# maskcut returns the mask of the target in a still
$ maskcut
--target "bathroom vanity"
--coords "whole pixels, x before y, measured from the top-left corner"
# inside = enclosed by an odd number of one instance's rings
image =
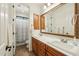
[[[37,35],[33,35],[32,38],[32,51],[36,54],[34,55],[41,56],[78,56],[79,55],[78,51],[79,53],[79,46],[78,46],[74,45],[73,41],[71,39],[69,42],[69,39],[67,43],[63,42],[62,41],[61,39],[57,38],[53,37],[55,38],[49,38],[51,37]],[[78,45],[79,45],[79,41],[77,41]]]
[[[32,49],[35,54],[39,56],[67,56],[65,55],[70,56],[79,56],[79,30],[78,31],[79,27],[79,20],[78,22],[79,15],[77,11],[79,11],[78,7],[79,5],[79,4],[61,4],[56,7],[50,10],[48,11],[50,12],[45,13],[40,16],[40,33],[43,34],[48,34],[44,36],[40,36],[40,34],[35,35],[37,34],[34,33],[32,37]],[[63,39],[61,38],[55,37],[58,36],[67,37]],[[74,37],[78,39],[78,40],[74,40]],[[54,37],[49,37],[49,35],[51,35]],[[72,38],[71,40],[69,39]],[[63,12],[60,12],[61,11]]]
[[[34,52],[36,55],[40,55],[45,56],[45,44],[42,42],[32,37],[32,48]]]
[[[55,49],[44,43],[37,39],[33,37],[32,38],[32,48],[34,53],[39,56],[64,56],[66,55],[62,53]]]

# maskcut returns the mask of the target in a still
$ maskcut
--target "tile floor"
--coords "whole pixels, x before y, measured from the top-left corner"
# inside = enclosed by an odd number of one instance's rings
[[[28,49],[27,47],[26,49],[26,45],[20,45],[22,46],[17,46],[16,49],[16,55],[14,56],[35,56],[33,52],[29,52]]]

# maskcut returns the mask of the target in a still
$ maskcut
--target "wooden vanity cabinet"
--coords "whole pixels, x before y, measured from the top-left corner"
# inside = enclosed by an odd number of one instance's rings
[[[32,37],[32,50],[36,56],[38,54],[37,49],[38,48],[37,45],[38,44],[36,39]]]
[[[46,55],[49,56],[66,56],[64,54],[51,47],[47,45],[46,46]]]
[[[45,56],[45,44],[43,42],[39,41],[38,42],[38,55],[41,56]]]
[[[32,37],[32,49],[35,54],[35,55],[42,56],[64,56],[66,55],[53,48],[38,40]]]
[[[41,56],[45,56],[45,44],[38,40],[32,37],[32,49],[35,54],[36,55]]]

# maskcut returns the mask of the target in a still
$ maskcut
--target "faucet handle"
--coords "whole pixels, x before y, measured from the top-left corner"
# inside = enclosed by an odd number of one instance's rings
[[[64,39],[61,39],[61,41],[64,41]]]
[[[62,42],[67,43],[67,39],[61,39]]]

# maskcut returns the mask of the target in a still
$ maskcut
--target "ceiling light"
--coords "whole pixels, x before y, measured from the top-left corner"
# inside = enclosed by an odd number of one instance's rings
[[[46,9],[46,5],[44,5],[44,9]]]
[[[51,4],[52,3],[47,3],[47,6],[50,6]]]

